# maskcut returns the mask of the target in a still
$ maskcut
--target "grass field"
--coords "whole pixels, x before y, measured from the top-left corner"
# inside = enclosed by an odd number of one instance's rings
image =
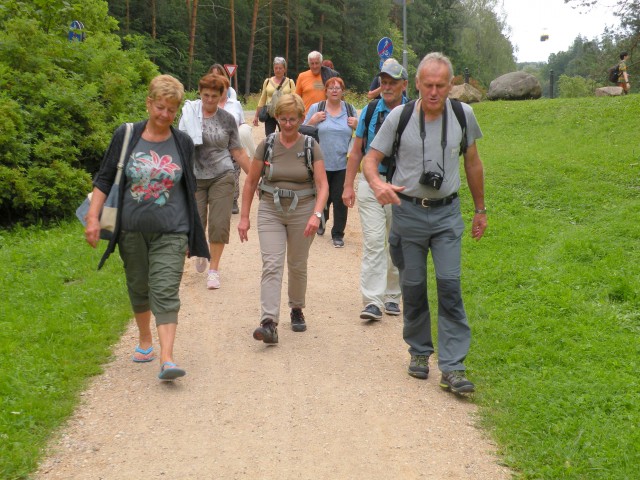
[[[465,236],[463,282],[465,301],[475,337],[466,366],[479,389],[473,399],[480,406],[481,424],[497,442],[504,462],[523,479],[632,479],[640,462],[640,388],[637,369],[640,356],[640,238],[640,145],[634,135],[640,124],[634,113],[640,110],[640,96],[485,103],[474,105],[485,137],[478,144],[485,167],[489,230],[480,243]],[[86,247],[78,224],[71,222],[49,230],[31,229],[0,233],[0,291],[0,479],[26,478],[36,465],[48,435],[70,414],[88,377],[97,374],[130,316],[119,256],[115,254],[100,273],[94,273],[101,252]],[[467,190],[461,192],[467,220],[472,214]]]

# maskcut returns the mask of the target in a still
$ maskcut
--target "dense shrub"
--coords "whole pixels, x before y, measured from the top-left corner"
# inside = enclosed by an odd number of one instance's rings
[[[578,76],[571,77],[566,75],[560,75],[558,82],[558,87],[559,97],[564,98],[573,98],[593,96],[598,84],[593,80]]]

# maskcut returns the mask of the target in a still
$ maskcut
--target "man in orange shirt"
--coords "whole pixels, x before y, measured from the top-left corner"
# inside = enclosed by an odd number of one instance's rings
[[[302,98],[305,108],[305,114],[307,113],[311,105],[326,99],[325,88],[325,82],[330,78],[339,76],[338,72],[328,67],[322,65],[323,58],[321,52],[313,51],[308,54],[308,64],[310,69],[299,74],[296,83],[296,93]]]

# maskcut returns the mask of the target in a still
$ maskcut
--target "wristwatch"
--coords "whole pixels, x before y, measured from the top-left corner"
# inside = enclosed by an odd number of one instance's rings
[[[486,208],[482,208],[484,209],[475,209],[475,213],[478,214],[486,214],[487,212]]]
[[[318,219],[322,219],[322,212],[316,211],[312,213],[314,214],[312,215],[315,215]]]

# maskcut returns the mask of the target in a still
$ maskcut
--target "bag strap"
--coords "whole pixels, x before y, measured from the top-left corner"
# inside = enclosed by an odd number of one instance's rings
[[[121,178],[126,154],[132,133],[133,125],[132,123],[125,123],[125,134],[122,148],[118,164],[117,165],[117,172],[114,183],[119,185]]]
[[[364,121],[364,133],[362,147],[362,153],[365,153],[366,146],[368,138],[368,132],[370,123],[376,108],[380,99],[375,99],[367,105],[367,109]]]
[[[462,136],[460,144],[460,152],[463,156],[466,152],[468,147],[467,134],[467,125],[466,118],[461,102],[455,99],[449,99],[454,113],[462,130]]]
[[[323,100],[318,103],[317,112],[322,112],[325,110],[326,106],[326,100]]]
[[[285,80],[287,80],[287,79],[286,75],[285,78],[284,76],[280,83],[276,89],[276,90],[280,90],[284,84]]]

